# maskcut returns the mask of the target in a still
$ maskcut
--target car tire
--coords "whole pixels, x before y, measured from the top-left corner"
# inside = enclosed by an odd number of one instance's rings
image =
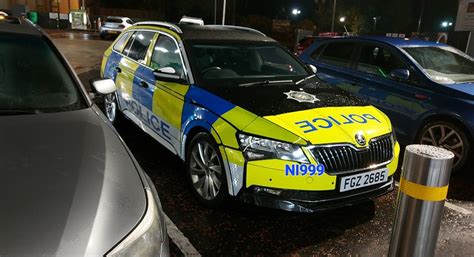
[[[438,146],[452,151],[455,155],[453,162],[452,174],[460,172],[469,160],[468,160],[471,152],[469,139],[464,130],[457,125],[447,121],[436,121],[425,124],[418,135],[416,142],[422,144],[426,144]]]
[[[185,164],[187,176],[193,193],[202,204],[208,207],[213,208],[221,206],[228,197],[228,187],[223,160],[217,144],[210,134],[202,132],[195,135],[189,144],[186,154],[186,160]]]
[[[123,118],[123,114],[121,112],[118,105],[117,97],[116,93],[112,93],[104,96],[104,113],[108,120],[115,126],[122,122]]]

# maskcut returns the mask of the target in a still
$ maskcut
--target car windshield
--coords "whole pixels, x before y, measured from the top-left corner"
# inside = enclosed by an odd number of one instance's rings
[[[273,43],[214,43],[193,43],[191,49],[191,57],[193,64],[195,73],[198,78],[200,85],[213,87],[216,86],[236,86],[244,84],[248,85],[255,82],[265,82],[266,85],[274,84],[267,82],[282,81],[286,81],[295,82],[310,75],[304,66],[291,54],[278,45]]]
[[[446,84],[474,82],[474,60],[460,51],[452,47],[407,47],[403,49],[413,57],[431,78],[433,80],[439,83]]]
[[[18,113],[25,113],[56,112],[80,109],[85,108],[86,104],[71,77],[58,57],[49,45],[40,37],[14,35],[8,34],[0,34],[0,114],[11,111]]]

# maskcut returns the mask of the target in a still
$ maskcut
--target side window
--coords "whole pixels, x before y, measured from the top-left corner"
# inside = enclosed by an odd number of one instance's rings
[[[123,49],[126,41],[130,35],[131,33],[132,32],[127,32],[123,34],[122,34],[118,40],[116,42],[113,47],[113,49],[119,52],[122,52]]]
[[[390,78],[390,74],[392,70],[399,69],[408,69],[407,65],[406,65],[396,56],[393,53],[386,49],[376,45],[363,45],[361,49],[359,60],[357,66],[357,70],[367,73],[386,78]]]
[[[327,45],[321,45],[311,54],[311,58],[315,60],[318,59],[319,56],[325,47]]]
[[[177,75],[183,75],[183,64],[180,55],[180,51],[177,45],[173,39],[166,35],[160,34],[154,48],[153,53],[151,60],[150,67],[153,69],[158,69],[166,67],[173,67],[176,71]]]
[[[137,61],[142,61],[145,59],[146,53],[155,33],[154,32],[144,31],[136,31],[132,36],[127,44],[126,48],[125,46],[124,54],[133,59]]]
[[[125,21],[129,24],[133,25],[134,24],[132,20],[128,19]]]
[[[354,52],[355,47],[355,43],[350,43],[340,42],[342,43],[336,42],[338,43],[329,43],[324,49],[322,53],[318,56],[317,60],[321,61],[321,62],[335,65],[343,67],[350,67],[352,53]]]

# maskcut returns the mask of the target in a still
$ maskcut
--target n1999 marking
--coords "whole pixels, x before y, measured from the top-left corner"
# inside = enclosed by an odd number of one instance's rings
[[[285,175],[288,176],[297,176],[299,175],[304,176],[308,174],[311,176],[317,175],[320,176],[324,173],[325,169],[325,166],[321,164],[316,165],[314,164],[286,164],[285,167]]]

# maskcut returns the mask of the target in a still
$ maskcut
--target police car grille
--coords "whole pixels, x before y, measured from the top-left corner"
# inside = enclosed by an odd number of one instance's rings
[[[393,156],[393,146],[391,136],[389,135],[374,139],[369,143],[369,147],[365,149],[356,149],[348,145],[343,145],[315,147],[311,150],[315,159],[320,164],[324,164],[326,173],[333,175],[359,170],[366,169],[374,165],[385,163],[391,160]]]

